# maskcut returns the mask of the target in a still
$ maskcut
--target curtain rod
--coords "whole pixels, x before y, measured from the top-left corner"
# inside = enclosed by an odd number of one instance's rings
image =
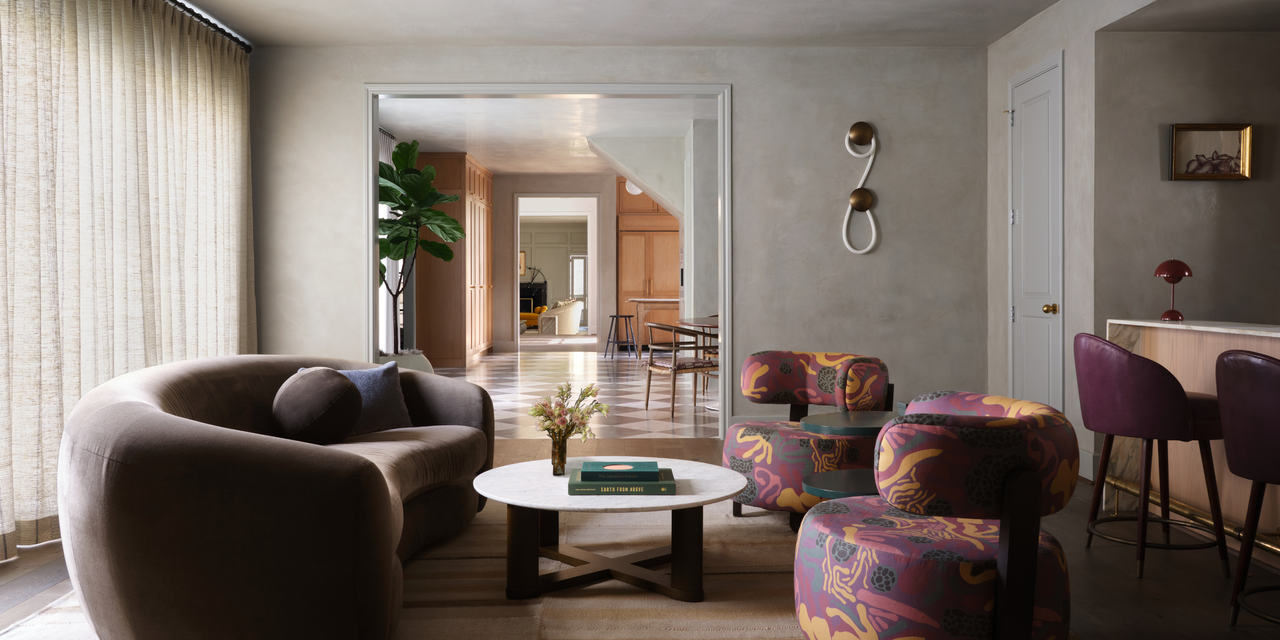
[[[215,22],[205,15],[179,0],[164,0],[169,4],[173,6],[206,27],[234,43],[247,53],[252,53],[252,48],[249,43]]]

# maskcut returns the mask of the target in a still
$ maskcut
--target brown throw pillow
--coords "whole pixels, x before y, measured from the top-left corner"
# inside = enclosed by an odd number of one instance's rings
[[[336,443],[348,437],[356,427],[362,408],[362,398],[357,386],[347,377],[333,369],[318,367],[302,370],[290,377],[278,391],[273,402],[272,411],[278,435],[285,438],[321,445]]]

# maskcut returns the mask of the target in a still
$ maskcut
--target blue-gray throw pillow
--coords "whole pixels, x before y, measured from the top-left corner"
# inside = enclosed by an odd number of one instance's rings
[[[356,436],[385,430],[413,426],[409,415],[401,387],[397,364],[393,361],[376,368],[338,371],[353,382],[359,391],[362,399],[362,409],[357,423],[351,435]]]

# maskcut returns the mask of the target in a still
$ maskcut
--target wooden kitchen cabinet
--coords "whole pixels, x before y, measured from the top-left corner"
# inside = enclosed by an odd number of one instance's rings
[[[648,332],[641,324],[636,312],[636,304],[627,300],[635,298],[663,298],[678,299],[680,295],[680,254],[679,221],[646,194],[632,195],[625,190],[626,179],[621,176],[617,178],[617,225],[618,231],[617,268],[617,314],[632,315],[637,345],[648,345]],[[678,310],[653,310],[646,315],[645,321],[674,324],[679,316]],[[625,329],[620,326],[618,338],[625,339]],[[670,334],[659,334],[665,340]]]
[[[421,153],[416,167],[431,165],[436,169],[435,187],[443,193],[460,196],[458,202],[443,204],[435,207],[462,222],[467,237],[451,245],[455,254],[452,262],[444,262],[419,250],[415,272],[415,297],[416,345],[436,367],[466,366],[471,360],[492,350],[493,292],[492,245],[493,175],[473,157],[465,153]],[[424,237],[439,240],[424,230]]]
[[[628,300],[635,298],[663,298],[678,299],[680,294],[679,233],[671,231],[619,231],[618,236],[617,267],[618,277],[618,314],[636,316],[636,304]],[[654,310],[647,314],[645,321],[674,324],[679,315],[678,310]],[[637,345],[648,345],[648,331],[640,323],[641,318],[637,317],[632,321],[635,327]]]

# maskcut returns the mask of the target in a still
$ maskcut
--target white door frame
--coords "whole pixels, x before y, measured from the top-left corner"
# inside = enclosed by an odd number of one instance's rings
[[[1017,116],[1012,111],[1014,107],[1014,91],[1016,87],[1055,68],[1063,69],[1063,51],[1059,51],[1042,62],[1010,78],[1007,87],[1006,107],[1011,118]],[[1065,225],[1064,188],[1059,188],[1058,207],[1063,214],[1059,221],[1062,226],[1058,229],[1059,255],[1062,259],[1058,275],[1058,285],[1062,298],[1060,305],[1064,310],[1071,307],[1066,299],[1065,280]],[[1065,101],[1062,82],[1065,74],[1060,72],[1057,89],[1060,113],[1064,114],[1058,132],[1058,148],[1063,157],[1059,159],[1060,186],[1065,187],[1065,150],[1064,143],[1065,112],[1062,107]],[[1014,305],[1014,269],[1013,258],[1014,224],[1007,224],[1007,305],[1012,312]],[[1012,131],[1007,137],[1006,215],[1012,210],[1014,186],[1013,181],[1014,155]],[[1011,321],[1008,325],[1007,358],[1008,393],[1012,396],[1015,379],[1014,355],[1015,331]],[[1062,318],[1057,337],[1058,345],[1064,350],[1061,395],[1065,403],[1065,317]],[[1065,411],[1065,407],[1054,407],[1060,411]]]
[[[721,348],[728,366],[733,367],[732,210],[732,90],[729,84],[403,84],[370,83],[364,85],[366,155],[365,200],[364,215],[365,225],[366,303],[364,328],[367,360],[372,362],[377,360],[377,296],[378,280],[376,223],[378,159],[376,130],[378,126],[378,99],[426,97],[551,98],[570,96],[587,96],[599,98],[685,98],[716,97],[718,102],[719,158],[718,187],[720,198],[720,273],[719,292],[721,323],[720,332]],[[719,414],[720,437],[724,437],[728,424],[735,376],[721,375],[718,379],[721,407]]]

